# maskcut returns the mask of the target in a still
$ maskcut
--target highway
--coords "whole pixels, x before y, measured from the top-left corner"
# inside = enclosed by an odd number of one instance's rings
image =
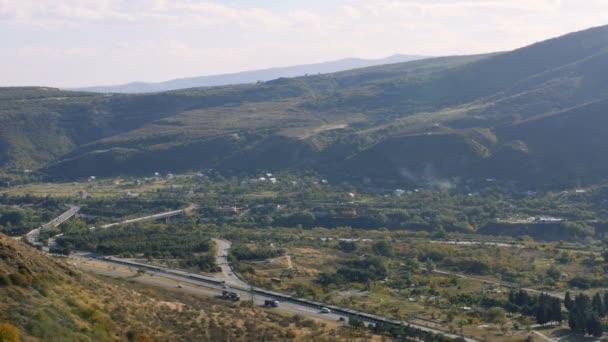
[[[198,208],[196,205],[191,205],[184,209],[177,210],[156,214],[122,221],[108,224],[99,227],[105,229],[110,228],[115,226],[126,225],[134,223],[150,221],[180,215]],[[96,229],[96,227],[89,228],[92,230]]]
[[[219,298],[224,288],[220,283],[210,283],[149,270],[143,275],[136,276],[136,273],[139,268],[114,264],[108,264],[112,266],[107,268],[97,265],[102,260],[97,260],[87,263],[87,257],[74,257],[75,263],[80,270],[112,277],[134,280],[141,283],[160,287],[173,289],[196,295],[200,295]],[[299,305],[287,302],[281,302],[279,308],[273,308],[270,310],[278,310],[294,314],[298,314],[312,318],[330,321],[338,321],[340,316],[332,313],[328,314],[321,314],[318,308],[303,308]],[[228,290],[238,293],[243,301],[251,298],[251,292],[234,288],[230,288]],[[263,306],[264,300],[271,299],[271,297],[255,294],[253,296],[254,301],[257,306]]]
[[[236,285],[231,276],[224,280],[185,271],[141,263],[114,257],[104,257],[84,252],[70,254],[71,259],[78,262],[78,267],[84,270],[108,276],[126,278],[152,285],[169,288],[176,288],[181,285],[179,290],[198,295],[217,296],[226,288],[239,294],[244,299],[254,298],[256,305],[262,305],[265,299],[279,300],[280,306],[274,309],[313,318],[331,321],[336,321],[341,317],[347,318],[353,316],[369,323],[382,322],[397,325],[406,325],[406,322],[374,315],[341,307],[290,296],[250,286],[239,280],[244,286]],[[409,323],[411,327],[424,331],[442,335],[453,338],[457,338],[461,336],[420,325]],[[135,272],[140,269],[146,269],[146,275],[134,277]],[[326,307],[332,310],[328,315],[320,312],[320,307]],[[463,338],[468,342],[477,342],[477,340],[469,338]],[[227,252],[225,248],[218,248],[218,256],[226,254],[219,254],[220,250]],[[128,270],[132,273],[125,273],[124,269]]]
[[[179,290],[193,294],[218,297],[221,291],[228,289],[237,293],[244,299],[253,298],[256,305],[263,305],[264,300],[276,300],[280,302],[279,308],[274,309],[318,319],[336,321],[341,317],[356,317],[368,323],[375,323],[380,322],[397,325],[408,325],[413,328],[432,333],[452,338],[459,338],[460,336],[428,327],[389,318],[382,317],[358,311],[274,292],[251,286],[237,277],[228,263],[227,257],[231,246],[230,240],[213,239],[217,247],[216,261],[221,270],[220,279],[210,276],[206,276],[181,270],[142,263],[115,257],[106,257],[84,252],[71,253],[70,257],[75,265],[83,270],[112,277],[127,278],[151,285],[168,288],[179,288]],[[104,225],[99,227],[105,229],[121,225],[154,220],[178,215],[197,208],[194,204],[187,208],[123,221]],[[73,216],[80,208],[73,206],[70,210],[51,222],[59,224]],[[331,309],[331,313],[320,313],[322,306]],[[133,277],[138,270],[145,270],[146,274]],[[470,338],[463,338],[468,342],[478,342]],[[66,219],[67,213],[76,210]]]
[[[193,294],[218,297],[226,284],[222,281],[216,279],[189,272],[128,261],[123,259],[104,257],[98,258],[94,255],[89,253],[74,253],[69,257],[78,262],[77,266],[83,270],[112,277],[125,278],[152,285],[168,288],[178,288],[178,284],[182,285],[179,290]],[[264,290],[259,288],[227,286],[229,290],[238,293],[242,299],[249,299],[252,295],[256,304],[262,307],[264,300],[271,299],[280,301],[279,307],[273,309],[295,314],[299,314],[307,317],[331,321],[336,321],[341,317],[355,316],[369,323],[375,323],[379,321],[398,325],[407,323],[348,309],[284,295]],[[447,337],[456,338],[461,336],[414,324],[410,324],[411,327],[424,331],[443,335]],[[319,309],[324,306],[329,308],[333,311],[328,314],[322,314]],[[135,272],[142,268],[146,270],[146,275],[135,277]],[[466,342],[477,342],[477,340],[465,337]],[[132,273],[125,273],[124,269],[128,270]],[[101,267],[104,263],[107,267]]]

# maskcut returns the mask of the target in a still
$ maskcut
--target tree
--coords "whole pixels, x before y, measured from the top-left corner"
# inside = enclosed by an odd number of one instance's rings
[[[372,246],[372,250],[376,255],[388,257],[394,254],[391,246],[389,242],[385,240],[380,240],[382,241],[375,242]]]
[[[487,320],[492,323],[500,324],[504,324],[505,321],[506,323],[506,314],[505,310],[499,307],[493,307],[489,309],[488,309],[486,313]]]
[[[9,323],[0,323],[0,342],[19,342],[20,340],[20,333],[18,328],[13,325]]]
[[[593,313],[587,324],[587,333],[595,337],[601,337],[603,333],[603,329],[599,316],[595,313]]]
[[[554,281],[559,280],[561,275],[561,274],[560,270],[556,267],[555,266],[551,266],[546,272],[547,276],[553,280]]]
[[[591,301],[588,295],[580,294],[575,297],[571,310],[569,310],[568,323],[572,330],[582,334],[586,332],[592,334],[597,328],[597,322],[593,322],[595,316],[596,318],[598,314],[592,311]],[[599,318],[597,318],[597,319],[599,323]]]
[[[338,242],[338,248],[342,251],[346,253],[350,253],[354,252],[357,248],[357,243],[354,241],[343,241],[343,240]]]
[[[561,324],[562,320],[563,320],[561,304],[560,300],[557,298],[552,298],[550,312],[551,312],[550,319],[552,321],[558,322],[558,324]]]
[[[425,267],[427,272],[431,273],[435,268],[433,261],[429,258],[428,257],[425,263]]]
[[[604,305],[603,309],[605,309],[600,313],[600,317],[606,317],[608,314],[608,292],[605,292],[603,296],[603,301]]]
[[[310,227],[315,223],[316,218],[314,214],[308,210],[304,210],[297,212],[293,213],[286,218],[284,223],[290,226],[295,226],[300,224],[304,227]]]
[[[598,293],[596,293],[593,298],[592,301],[592,310],[599,315],[601,315],[602,312],[604,312],[604,310],[600,294]]]
[[[567,310],[571,311],[573,307],[574,304],[569,291],[565,293],[564,306],[565,306]]]
[[[547,323],[551,320],[551,307],[549,304],[549,298],[547,294],[541,293],[538,300],[538,306],[536,315],[536,319],[537,323],[543,325]]]

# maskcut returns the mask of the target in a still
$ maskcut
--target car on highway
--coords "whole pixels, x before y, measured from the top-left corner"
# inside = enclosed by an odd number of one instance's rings
[[[179,285],[178,283],[177,288],[183,288],[183,287],[180,283]]]
[[[322,307],[320,310],[321,313],[331,313],[331,310],[330,309],[326,307]]]
[[[264,302],[264,306],[267,307],[278,307],[279,305],[279,301],[270,299],[271,300],[265,300]]]

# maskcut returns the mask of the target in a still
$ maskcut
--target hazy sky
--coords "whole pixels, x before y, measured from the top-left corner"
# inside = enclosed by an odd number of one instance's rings
[[[0,0],[0,86],[26,85],[73,86],[116,84],[131,81],[159,81],[178,78],[325,61],[348,57],[378,58],[398,53],[432,55],[468,54],[512,49],[562,34],[608,23],[608,0],[300,0],[235,0],[231,1],[187,0]]]

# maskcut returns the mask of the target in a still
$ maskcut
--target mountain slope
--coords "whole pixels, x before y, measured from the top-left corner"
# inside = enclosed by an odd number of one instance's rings
[[[273,68],[235,73],[177,79],[168,81],[155,83],[135,82],[121,85],[111,86],[98,86],[78,88],[73,90],[107,93],[141,93],[158,92],[199,87],[206,87],[227,85],[234,84],[255,83],[261,81],[267,81],[283,77],[294,77],[303,76],[308,74],[331,73],[346,70],[384,64],[401,63],[426,58],[422,56],[406,55],[395,55],[381,59],[367,59],[349,58],[328,62],[294,66]]]
[[[596,129],[603,123],[608,104],[608,27],[604,26],[570,34],[509,52],[474,56],[453,56],[371,67],[321,75],[280,79],[256,84],[192,89],[145,95],[107,95],[34,89],[5,89],[0,92],[0,120],[5,120],[7,129],[0,136],[0,158],[6,168],[32,165],[55,177],[79,177],[91,175],[146,174],[157,171],[176,171],[209,168],[242,173],[283,169],[313,169],[336,178],[370,179],[379,184],[403,185],[449,183],[476,179],[495,178],[531,185],[563,186],[595,181],[608,175],[608,165],[599,159],[608,139]],[[48,132],[33,133],[41,129],[36,124],[48,127]]]

